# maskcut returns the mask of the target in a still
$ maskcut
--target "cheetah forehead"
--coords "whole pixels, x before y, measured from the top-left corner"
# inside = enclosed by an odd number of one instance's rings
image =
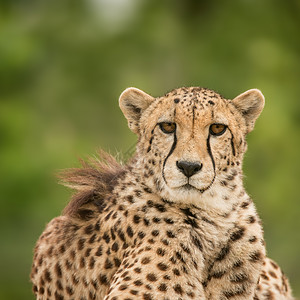
[[[229,102],[229,101],[218,93],[212,90],[206,88],[196,87],[184,87],[175,89],[163,96],[158,98],[154,103],[151,110],[152,114],[156,109],[163,114],[166,114],[166,112],[172,113],[173,109],[176,108],[178,113],[183,113],[184,117],[188,117],[196,111],[203,110],[202,117],[208,114],[211,116],[210,110],[218,111],[217,110],[222,111]]]
[[[172,99],[176,100],[176,102],[179,101],[175,99],[177,99],[182,100],[180,99],[193,100],[197,102],[204,102],[209,101],[213,99],[218,100],[225,99],[223,96],[216,92],[212,90],[207,88],[197,87],[181,87],[183,88],[178,88],[171,91],[164,95],[163,98]]]
[[[156,98],[150,106],[144,117],[140,121],[145,124],[157,121],[160,122],[171,121],[181,122],[187,126],[186,122],[191,121],[195,118],[201,118],[204,122],[205,118],[207,122],[213,121],[226,123],[226,108],[230,102],[230,100],[228,100],[215,91],[206,88],[196,87],[181,87],[173,90],[161,97]]]

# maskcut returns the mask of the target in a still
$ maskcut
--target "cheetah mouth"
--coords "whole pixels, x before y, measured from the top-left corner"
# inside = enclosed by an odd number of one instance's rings
[[[203,193],[209,189],[212,185],[214,181],[214,178],[211,183],[206,187],[202,188],[201,189],[197,188],[189,183],[186,184],[180,187],[181,190],[190,191],[196,191],[202,193]]]

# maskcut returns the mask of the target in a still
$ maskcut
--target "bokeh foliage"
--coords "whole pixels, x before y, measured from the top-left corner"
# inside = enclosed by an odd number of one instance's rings
[[[156,97],[179,86],[205,86],[217,91],[230,99],[247,89],[255,87],[261,89],[266,98],[266,107],[256,126],[256,130],[248,136],[249,149],[245,159],[244,170],[247,189],[254,199],[263,220],[269,255],[278,261],[290,278],[295,294],[300,296],[300,271],[299,264],[300,242],[299,192],[300,104],[299,97],[300,81],[300,3],[296,0],[234,0],[230,1],[214,0],[96,0],[4,1],[0,2],[0,151],[1,191],[0,230],[1,239],[0,256],[0,299],[32,299],[29,275],[34,244],[47,222],[59,214],[67,202],[71,192],[57,184],[54,174],[59,169],[78,165],[77,158],[96,153],[97,148],[103,148],[126,159],[137,139],[129,130],[117,104],[118,95],[128,86],[137,86]]]

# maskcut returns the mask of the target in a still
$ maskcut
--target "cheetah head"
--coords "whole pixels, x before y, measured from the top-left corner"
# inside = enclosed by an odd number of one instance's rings
[[[206,195],[211,195],[220,189],[229,190],[235,186],[234,181],[241,177],[241,165],[243,156],[247,146],[245,139],[246,135],[253,129],[255,121],[263,109],[264,103],[264,97],[258,89],[251,89],[231,100],[226,99],[214,91],[196,87],[176,89],[162,97],[155,98],[136,88],[128,88],[121,95],[119,101],[120,107],[128,121],[129,128],[138,135],[137,154],[137,167],[141,169],[146,183],[156,190],[159,195],[170,201],[180,201],[196,203]]]

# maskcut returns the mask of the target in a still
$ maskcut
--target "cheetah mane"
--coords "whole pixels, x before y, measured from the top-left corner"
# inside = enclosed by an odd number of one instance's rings
[[[72,196],[70,201],[63,211],[63,215],[75,216],[82,213],[81,209],[85,204],[93,203],[100,208],[103,204],[104,200],[112,191],[117,181],[125,174],[128,167],[117,161],[113,156],[102,150],[101,149],[96,157],[89,157],[87,161],[80,159],[81,167],[79,168],[72,168],[61,171],[58,175],[61,184],[75,190],[74,194]]]

